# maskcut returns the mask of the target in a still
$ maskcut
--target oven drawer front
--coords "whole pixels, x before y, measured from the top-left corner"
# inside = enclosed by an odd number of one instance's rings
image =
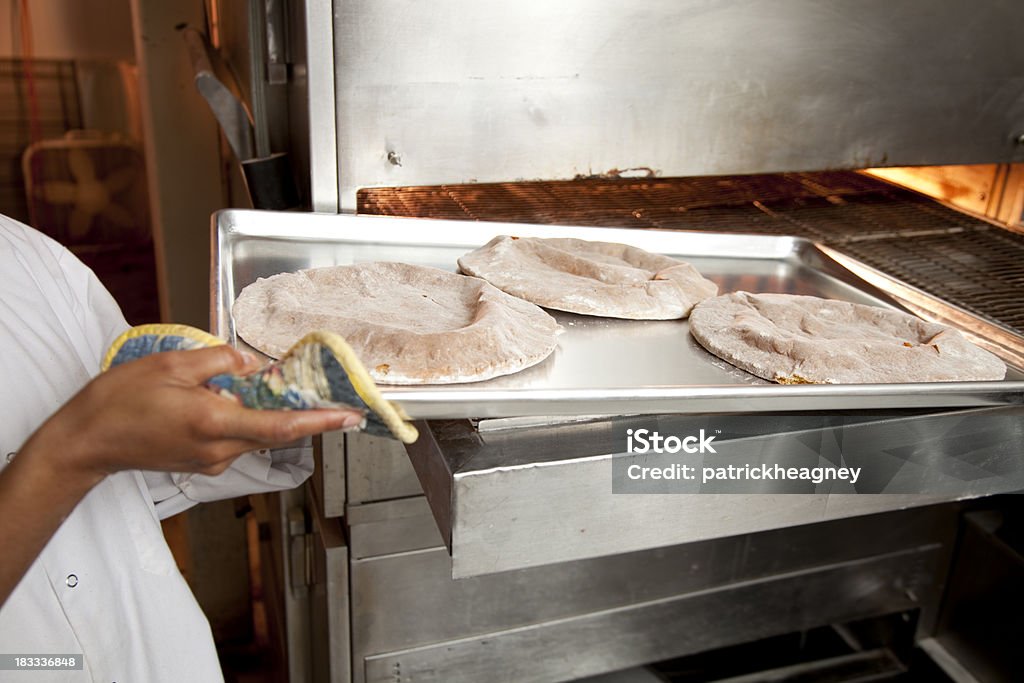
[[[829,523],[457,580],[451,579],[451,562],[444,548],[381,555],[350,562],[352,639],[355,680],[392,683],[396,680],[461,682],[496,681],[561,681],[819,625],[921,608],[921,624],[931,621],[955,532],[958,510],[953,506],[939,506]]]
[[[445,542],[451,552],[453,576],[457,578],[629,552],[1014,491],[1024,490],[1024,466],[1019,457],[1019,445],[1024,439],[1024,407],[1008,407],[933,414],[854,416],[818,415],[617,417],[584,423],[485,431],[465,421],[420,422],[421,439],[407,448]],[[620,491],[650,491],[655,482],[639,484],[627,480],[631,465],[651,465],[649,454],[625,453],[626,430],[644,425],[663,434],[718,433],[716,454],[686,456],[698,467],[760,462],[807,468],[825,465],[861,468],[862,477],[855,485],[848,481],[831,481],[656,482],[662,493]]]

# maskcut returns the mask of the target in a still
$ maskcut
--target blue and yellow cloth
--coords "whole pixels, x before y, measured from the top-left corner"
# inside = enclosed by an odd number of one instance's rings
[[[349,407],[364,411],[366,418],[365,433],[395,438],[405,443],[412,443],[419,436],[400,407],[384,399],[379,390],[351,348],[340,335],[322,331],[310,333],[293,345],[285,355],[253,373],[244,376],[224,374],[210,378],[206,383],[210,388],[250,408],[265,409],[301,410],[328,407]],[[225,344],[223,340],[196,328],[174,324],[149,324],[129,329],[114,341],[103,360],[102,370],[157,352],[194,349]]]

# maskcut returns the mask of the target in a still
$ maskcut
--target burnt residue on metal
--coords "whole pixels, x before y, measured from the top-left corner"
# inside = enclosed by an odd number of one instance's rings
[[[655,178],[660,175],[657,171],[649,167],[632,167],[624,169],[613,168],[603,173],[595,174],[580,174],[576,176],[574,180],[601,179],[638,178]]]

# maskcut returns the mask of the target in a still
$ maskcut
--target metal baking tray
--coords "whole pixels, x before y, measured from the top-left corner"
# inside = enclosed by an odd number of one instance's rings
[[[414,418],[502,418],[535,416],[802,411],[980,406],[1024,402],[1024,375],[1017,357],[1019,339],[976,317],[873,270],[848,257],[801,238],[717,233],[491,223],[349,215],[227,210],[213,215],[212,322],[214,333],[243,348],[248,346],[236,336],[230,310],[240,290],[258,278],[301,269],[380,260],[426,265],[456,271],[458,256],[502,233],[526,236],[564,236],[625,243],[688,260],[726,292],[738,290],[814,295],[911,311],[920,316],[953,324],[1009,362],[1006,380],[994,382],[834,385],[779,385],[761,380],[710,355],[691,338],[687,321],[629,321],[552,312],[564,329],[555,352],[542,363],[518,373],[482,382],[448,385],[380,386],[387,398],[398,403]]]

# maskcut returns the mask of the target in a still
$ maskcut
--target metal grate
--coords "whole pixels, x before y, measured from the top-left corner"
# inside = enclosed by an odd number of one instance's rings
[[[907,283],[970,311],[1018,334],[1024,334],[1024,236],[994,227],[951,234],[898,237],[849,243],[842,246],[841,250]]]
[[[837,196],[801,198],[764,202],[764,208],[791,224],[793,229],[801,234],[819,235],[822,240],[834,245],[891,237],[958,232],[978,229],[988,224],[909,192],[877,191],[845,198]]]
[[[364,189],[358,193],[359,213],[512,222],[697,230],[803,236],[841,249],[866,263],[1018,334],[1024,336],[1024,237],[945,206],[919,194],[854,171],[684,178],[607,179]]]

